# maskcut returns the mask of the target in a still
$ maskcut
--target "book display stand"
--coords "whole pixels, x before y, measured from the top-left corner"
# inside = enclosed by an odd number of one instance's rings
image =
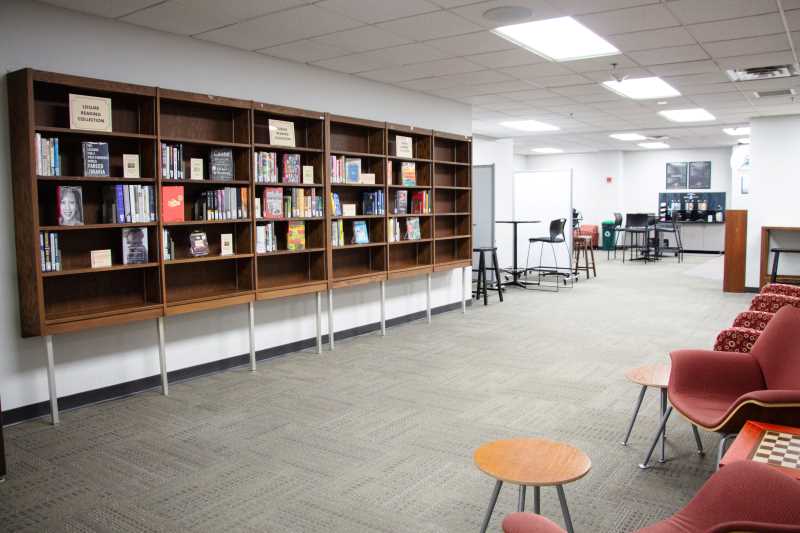
[[[317,352],[322,349],[321,294],[328,291],[329,345],[334,348],[333,289],[378,282],[381,296],[381,332],[385,335],[385,283],[390,280],[427,275],[427,319],[431,313],[431,273],[461,268],[463,311],[467,269],[471,267],[471,137],[243,100],[25,69],[7,75],[16,231],[16,248],[22,337],[41,336],[45,339],[52,420],[59,422],[52,335],[156,318],[163,394],[168,394],[164,317],[237,305],[249,306],[250,366],[255,371],[254,301],[315,293]],[[99,126],[78,125],[74,99],[82,103],[83,120]]]

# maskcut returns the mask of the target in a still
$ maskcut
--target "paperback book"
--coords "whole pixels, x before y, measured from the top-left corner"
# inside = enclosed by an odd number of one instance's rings
[[[66,226],[84,225],[84,217],[82,197],[82,188],[79,186],[60,186],[56,186],[56,199],[58,215],[58,224]]]
[[[336,220],[331,222],[331,236],[332,246],[337,247],[342,246],[345,244],[343,220]]]
[[[287,250],[294,251],[305,249],[305,222],[301,221],[291,221],[288,223],[287,240]]]
[[[397,190],[395,193],[395,204],[393,212],[396,214],[403,214],[407,213],[408,205],[408,191],[404,190]]]
[[[401,162],[401,178],[403,186],[416,186],[417,182],[416,177],[416,170],[415,163],[411,162]]]
[[[122,251],[123,265],[148,263],[148,251],[147,228],[122,228]]]
[[[369,239],[368,227],[366,221],[353,221],[353,244],[366,244],[370,242]]]
[[[216,180],[233,181],[234,175],[233,150],[229,148],[217,148],[211,150],[209,156],[210,180]]]
[[[189,237],[189,244],[190,254],[194,257],[204,256],[208,255],[209,251],[207,236],[205,232],[196,230],[191,233]]]
[[[89,177],[109,177],[110,173],[110,164],[108,143],[104,142],[92,142],[86,141],[82,143],[83,175]]]
[[[299,154],[284,154],[282,159],[283,163],[283,183],[301,183],[301,159]]]
[[[420,221],[418,217],[410,217],[406,219],[406,236],[407,240],[417,240],[421,239]]]
[[[362,162],[360,158],[348,158],[345,160],[346,182],[349,183],[360,183],[360,178]]]
[[[61,163],[59,138],[43,138],[40,133],[36,133],[35,138],[36,168],[37,175],[44,176],[61,176]]]
[[[263,218],[270,219],[279,219],[284,218],[283,203],[283,189],[278,187],[268,187],[263,189],[263,199],[262,204],[264,208]]]
[[[162,220],[164,223],[173,222],[181,222],[185,220],[184,199],[184,187],[182,186],[164,186],[161,191],[162,211]]]
[[[61,259],[61,255],[59,243],[59,233],[45,231],[40,233],[40,252],[41,268],[42,272],[62,271]]]

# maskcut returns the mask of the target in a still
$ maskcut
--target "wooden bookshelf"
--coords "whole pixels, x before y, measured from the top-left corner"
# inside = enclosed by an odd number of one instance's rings
[[[290,296],[469,266],[471,255],[471,138],[412,127],[229,98],[24,69],[7,75],[8,88],[20,309],[23,336],[47,335]],[[152,187],[157,219],[146,222],[109,222],[103,211],[105,188],[122,184]],[[111,98],[113,132],[69,129],[69,93]],[[322,214],[294,213],[269,221],[256,212],[256,201],[268,187],[280,187],[285,195],[302,194],[321,198]],[[206,192],[229,187],[243,189],[248,205],[247,212],[230,219],[196,220],[194,204]],[[59,186],[81,186],[83,225],[59,225],[56,202]],[[84,176],[81,143],[87,140],[109,143],[109,177]],[[59,139],[61,175],[37,175],[35,134]],[[374,183],[332,181],[331,156],[361,159],[361,172],[375,174]],[[147,261],[139,264],[122,264],[122,234],[131,227],[146,231]],[[42,231],[58,233],[62,270],[43,272],[39,238]],[[214,148],[231,149],[233,156],[233,180],[209,179],[208,155]],[[410,202],[414,192],[430,193],[430,213],[392,214],[397,192],[406,190]],[[388,224],[394,218],[405,219],[419,217],[421,238],[388,243]],[[183,186],[183,220],[162,220],[161,199],[166,187]],[[312,182],[285,183],[282,163],[284,155],[299,155],[300,166],[313,167]],[[161,144],[182,145],[183,177],[163,172]],[[257,181],[256,153],[276,153],[279,183]],[[270,120],[293,122],[296,147],[281,146],[269,137]],[[276,249],[265,252],[256,250],[257,228],[270,222],[275,225]],[[305,223],[305,249],[289,250],[286,244],[289,223]],[[192,257],[188,237],[194,230],[205,231],[209,245],[208,256]],[[384,193],[384,214],[363,213],[363,194],[378,191]],[[123,154],[138,154],[141,178],[123,178]],[[329,206],[332,191],[343,203],[356,204],[356,216],[335,216]],[[111,249],[112,266],[91,268],[90,250]],[[396,154],[396,135],[413,137],[413,157],[407,159]],[[365,221],[371,242],[352,244],[353,221]],[[194,181],[188,177],[191,157],[204,159],[204,179]],[[404,162],[415,164],[417,184],[403,186],[400,170]],[[331,222],[344,221],[344,245],[332,247]],[[234,247],[232,255],[221,255],[221,234],[233,235]],[[174,257],[164,259],[164,230],[174,243]]]
[[[439,132],[433,132],[432,175],[433,195],[434,271],[440,271],[472,265],[472,192],[471,157],[472,149],[470,137]]]

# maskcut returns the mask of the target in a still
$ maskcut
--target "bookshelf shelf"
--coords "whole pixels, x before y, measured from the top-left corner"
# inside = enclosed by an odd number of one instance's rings
[[[7,75],[17,246],[20,310],[23,337],[53,334],[294,295],[466,266],[471,258],[471,138],[423,129],[231,98],[24,69]],[[158,221],[108,224],[107,203],[116,184],[149,187],[154,197]],[[263,201],[266,188],[281,188],[285,197],[305,192],[323,198],[323,217],[256,218],[256,199]],[[203,158],[205,178],[209,176],[212,149],[231,149],[233,179],[168,179],[169,168],[162,169],[162,146],[180,145],[178,170],[190,173],[190,159]],[[169,219],[190,219],[210,208],[211,190],[243,189],[230,211],[247,208],[246,219],[161,221],[162,202],[174,202],[182,186],[183,217],[169,211]],[[71,129],[69,94],[109,98],[112,132]],[[257,183],[253,156],[265,152],[276,154],[279,181],[295,161],[284,157],[297,153],[301,166],[313,168],[314,183]],[[366,193],[383,192],[385,215],[333,216],[330,210],[330,193],[338,193],[341,203],[355,203],[361,211]],[[44,139],[59,139],[60,176],[38,175],[34,139],[37,132]],[[80,187],[84,225],[60,225],[56,200],[67,186]],[[109,159],[108,177],[85,176],[82,142],[106,142]],[[331,157],[361,161],[361,174],[374,174],[375,183],[332,182]],[[124,242],[132,228],[146,228],[147,262],[123,265]],[[60,271],[42,272],[40,232],[57,235],[61,260]],[[401,190],[408,191],[408,210],[414,194],[428,193],[429,213],[390,213]],[[387,224],[399,221],[405,233],[408,218],[419,218],[421,239],[387,242]],[[189,252],[189,235],[198,230],[206,233],[210,255],[193,258]],[[275,252],[256,253],[256,234],[272,223]],[[290,223],[301,223],[305,249],[287,250]],[[92,249],[111,249],[112,266],[90,268]],[[139,178],[123,178],[123,155],[139,155]],[[365,221],[371,243],[351,244],[358,220]],[[414,163],[417,185],[402,186],[403,163]],[[269,135],[281,122],[292,123],[293,141]],[[344,246],[332,247],[331,223],[342,222]],[[220,255],[223,236],[232,235],[233,255]],[[410,138],[411,153],[398,154],[398,136]]]

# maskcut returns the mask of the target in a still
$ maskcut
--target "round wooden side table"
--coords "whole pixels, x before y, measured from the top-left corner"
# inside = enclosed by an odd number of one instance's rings
[[[474,460],[477,467],[483,472],[496,479],[495,485],[481,529],[481,533],[485,533],[487,528],[503,482],[519,485],[518,512],[524,512],[527,486],[534,486],[534,512],[538,514],[540,510],[540,486],[556,486],[567,532],[573,533],[573,528],[568,508],[563,485],[578,480],[587,474],[591,467],[591,461],[585,453],[571,445],[540,438],[517,438],[491,442],[483,445],[474,452]]]

